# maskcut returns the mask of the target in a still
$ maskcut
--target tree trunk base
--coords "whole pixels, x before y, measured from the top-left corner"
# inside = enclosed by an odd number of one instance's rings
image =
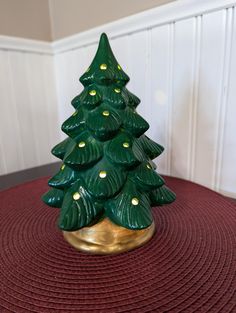
[[[116,254],[128,251],[138,247],[144,244],[149,241],[152,237],[155,231],[155,226],[154,222],[147,228],[140,230],[130,230],[112,223],[107,217],[96,224],[89,227],[85,227],[79,230],[72,232],[63,231],[63,235],[66,241],[75,248],[81,251],[86,252],[93,254]]]

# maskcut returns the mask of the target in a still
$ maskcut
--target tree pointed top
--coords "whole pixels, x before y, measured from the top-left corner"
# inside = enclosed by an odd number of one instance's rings
[[[80,81],[84,86],[89,85],[93,83],[96,83],[104,85],[108,85],[113,83],[117,83],[121,85],[125,85],[129,80],[128,75],[124,72],[119,64],[116,59],[112,51],[107,35],[105,33],[101,33],[100,39],[97,51],[93,60],[87,71],[81,76]]]
[[[100,37],[99,44],[97,52],[100,50],[110,50],[112,54],[113,54],[111,49],[109,41],[107,36],[106,33],[102,33]]]
[[[107,35],[104,33],[102,33],[100,37],[99,44],[97,49],[96,54],[91,65],[90,64],[90,68],[94,62],[100,61],[101,64],[107,64],[108,66],[108,60],[110,64],[114,64],[118,65],[118,63],[112,51]]]

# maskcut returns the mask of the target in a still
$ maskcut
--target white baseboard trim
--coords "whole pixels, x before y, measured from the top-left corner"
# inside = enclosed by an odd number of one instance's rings
[[[50,42],[14,37],[0,35],[0,50],[12,50],[43,54],[54,54],[61,53],[81,47],[87,46],[98,42],[101,33],[106,32],[110,38],[115,38],[126,34],[130,34],[145,29],[151,28],[173,22],[199,15],[227,8],[234,7],[236,4],[236,0],[179,0],[158,7],[147,10],[143,12],[126,17],[116,21],[58,40],[51,43]]]

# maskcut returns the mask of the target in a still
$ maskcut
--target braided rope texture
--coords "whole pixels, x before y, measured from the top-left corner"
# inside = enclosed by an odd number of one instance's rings
[[[175,178],[166,177],[166,182],[177,195],[177,200],[170,205],[152,209],[157,230],[151,241],[143,247],[119,255],[103,256],[88,255],[77,251],[68,245],[56,225],[59,210],[47,207],[39,198],[47,189],[47,177],[0,192],[0,254],[0,284],[1,288],[0,299],[0,312],[39,313],[83,313],[98,312],[102,313],[139,312],[175,313],[180,312],[190,313],[197,312],[205,313],[210,312],[236,312],[236,248],[236,205],[222,196],[199,185]]]

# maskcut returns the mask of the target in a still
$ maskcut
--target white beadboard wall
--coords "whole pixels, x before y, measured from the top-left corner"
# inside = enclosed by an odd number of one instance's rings
[[[4,114],[0,116],[0,128],[1,132],[0,147],[3,158],[0,167],[1,174],[7,172],[51,161],[50,149],[58,139],[58,134],[61,123],[74,111],[69,101],[83,89],[78,80],[89,65],[96,49],[100,33],[104,31],[108,34],[114,52],[119,62],[131,79],[128,88],[143,100],[137,109],[151,125],[147,135],[165,147],[165,152],[156,161],[160,173],[191,180],[227,195],[236,197],[236,78],[236,32],[235,1],[226,0],[204,1],[177,1],[65,39],[55,42],[49,47],[44,46],[42,55],[34,51],[25,53],[3,50],[0,55],[0,61],[5,73],[0,73],[0,84],[2,88],[0,96]],[[57,111],[59,116],[59,124],[57,118]]]
[[[49,163],[56,160],[50,153],[52,146],[57,143],[60,137],[60,130],[58,124],[58,110],[56,96],[53,56],[49,54],[40,47],[39,51],[29,51],[27,49],[18,50],[21,39],[16,39],[15,49],[7,48],[2,48],[0,39],[0,106],[1,110],[0,117],[0,175],[9,173]]]

